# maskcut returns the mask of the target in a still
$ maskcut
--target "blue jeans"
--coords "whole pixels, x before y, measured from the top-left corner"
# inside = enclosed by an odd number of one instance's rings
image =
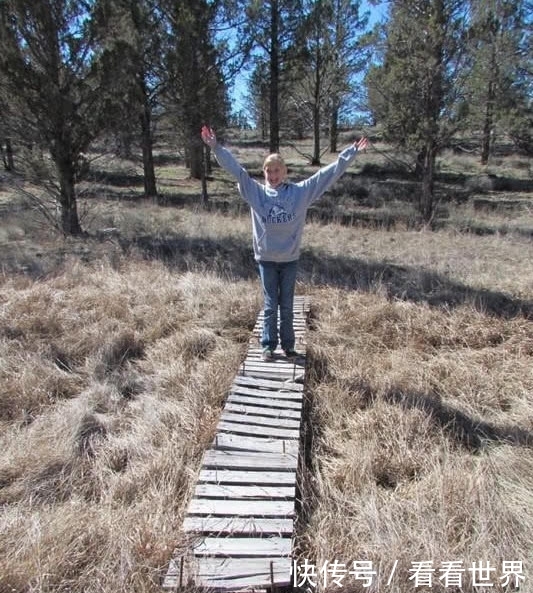
[[[295,337],[293,325],[293,305],[298,261],[285,262],[281,263],[266,261],[259,261],[259,271],[262,283],[264,295],[264,321],[261,342],[262,347],[275,350],[278,344],[278,305],[280,312],[279,339],[284,350],[294,349],[295,343]]]

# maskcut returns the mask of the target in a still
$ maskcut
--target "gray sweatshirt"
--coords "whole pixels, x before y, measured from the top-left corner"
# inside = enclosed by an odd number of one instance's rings
[[[289,262],[297,260],[299,256],[307,209],[314,202],[337,180],[342,176],[357,153],[357,149],[353,145],[343,150],[336,161],[322,168],[306,180],[296,183],[284,182],[275,189],[254,180],[227,149],[217,143],[213,150],[218,162],[223,168],[237,179],[239,192],[243,199],[251,206],[254,256],[257,261]]]

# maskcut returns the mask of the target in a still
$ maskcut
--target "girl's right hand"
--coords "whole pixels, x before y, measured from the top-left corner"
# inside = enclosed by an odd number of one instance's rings
[[[209,127],[204,125],[201,131],[201,137],[205,144],[212,148],[217,144],[216,134],[213,129]]]

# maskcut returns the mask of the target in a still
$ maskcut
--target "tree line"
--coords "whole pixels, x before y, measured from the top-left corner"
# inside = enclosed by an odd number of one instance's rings
[[[245,119],[257,128],[273,153],[278,151],[281,141],[312,135],[314,140],[309,162],[318,165],[324,150],[336,151],[340,128],[358,118],[381,126],[384,138],[408,157],[405,164],[420,181],[419,209],[427,221],[433,216],[436,157],[440,151],[467,134],[478,136],[481,161],[487,163],[497,136],[506,133],[520,150],[533,151],[533,57],[532,42],[533,8],[531,0],[389,0],[385,19],[369,28],[369,12],[378,1],[363,6],[360,0],[75,0],[1,0],[0,5],[0,133],[5,168],[21,167],[30,179],[46,186],[59,208],[58,226],[67,236],[82,233],[77,204],[77,185],[87,170],[86,155],[95,141],[106,139],[127,155],[134,144],[142,150],[145,196],[158,196],[153,152],[156,124],[164,117],[183,152],[192,178],[202,179],[203,199],[207,200],[206,172],[210,158],[198,135],[204,122],[220,130],[244,118],[231,110],[230,87],[243,67],[249,72],[248,107]],[[320,145],[328,137],[327,148]]]

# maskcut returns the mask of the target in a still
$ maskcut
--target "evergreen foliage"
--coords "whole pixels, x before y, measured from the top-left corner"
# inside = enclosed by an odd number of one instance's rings
[[[490,161],[494,139],[507,134],[521,151],[533,152],[533,95],[532,0],[390,0],[387,21],[371,34],[360,0],[138,0],[44,0],[37,3],[26,0],[4,0],[0,5],[0,129],[5,167],[31,170],[34,179],[47,186],[59,206],[59,226],[66,235],[82,232],[77,211],[76,186],[86,165],[83,156],[95,140],[113,138],[119,145],[121,156],[133,156],[133,148],[142,148],[145,196],[157,197],[153,149],[155,126],[161,115],[169,122],[177,150],[184,149],[191,176],[203,180],[203,198],[207,201],[206,156],[198,133],[204,123],[220,129],[231,119],[230,88],[236,74],[245,66],[249,74],[250,115],[273,153],[279,149],[281,135],[300,138],[311,132],[315,141],[309,160],[319,165],[324,133],[329,131],[329,149],[336,152],[340,118],[352,121],[364,113],[360,100],[366,94],[368,113],[381,128],[385,139],[410,156],[410,168],[419,181],[419,208],[426,220],[431,220],[435,209],[434,187],[436,158],[440,151],[465,133],[478,138],[482,164]],[[371,43],[376,53],[372,63],[367,55]]]
[[[59,226],[65,234],[79,234],[81,230],[78,214],[75,187],[83,160],[82,156],[104,125],[107,116],[108,98],[107,86],[109,82],[102,67],[108,51],[97,48],[94,14],[94,3],[89,1],[47,0],[40,2],[27,2],[23,0],[5,0],[0,6],[0,102],[5,125],[18,144],[49,152],[57,179],[57,200],[60,207]],[[41,171],[49,170],[42,166]]]

